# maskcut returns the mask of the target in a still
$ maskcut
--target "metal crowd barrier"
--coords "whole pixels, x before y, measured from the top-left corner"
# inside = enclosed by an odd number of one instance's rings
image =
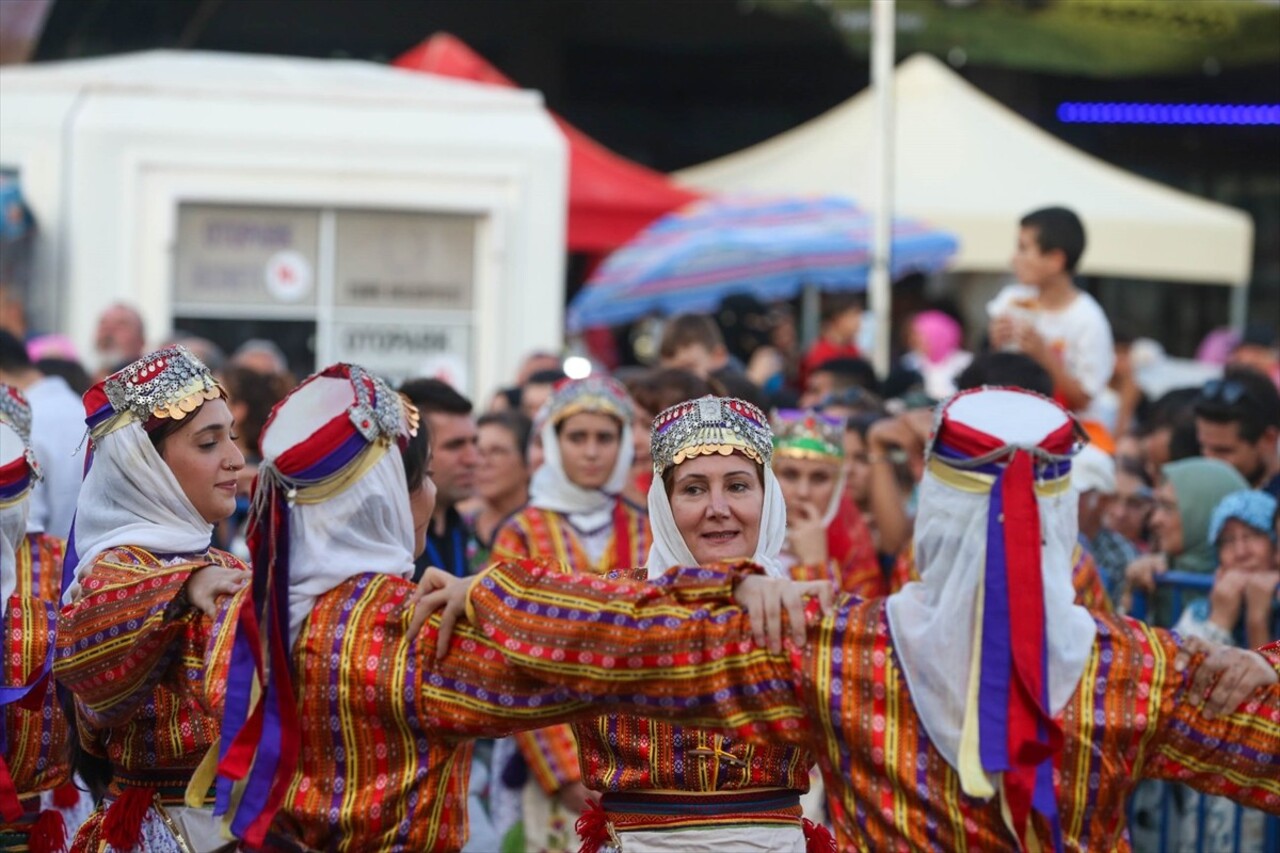
[[[1134,848],[1137,853],[1163,853],[1167,851],[1194,851],[1200,853],[1224,853],[1220,837],[1208,838],[1210,798],[1203,796],[1187,797],[1192,790],[1172,783],[1155,783],[1152,788],[1158,786],[1159,808],[1155,828],[1136,825],[1133,801],[1129,807],[1129,821]],[[1248,853],[1253,850],[1280,851],[1280,818],[1232,804],[1230,852],[1235,853]],[[1169,571],[1157,577],[1157,589],[1168,590],[1172,602],[1171,613],[1175,623],[1190,600],[1210,594],[1214,576],[1178,571]],[[1148,622],[1148,596],[1134,590],[1129,616]],[[1188,800],[1195,801],[1195,822],[1192,837],[1182,839],[1180,830],[1186,827],[1185,817],[1180,815],[1182,803]],[[1244,823],[1262,820],[1261,846],[1242,837]],[[1242,626],[1237,632],[1237,642],[1244,646]],[[1273,624],[1273,637],[1280,627]]]

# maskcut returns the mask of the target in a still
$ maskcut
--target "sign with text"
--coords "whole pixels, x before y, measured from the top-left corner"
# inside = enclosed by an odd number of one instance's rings
[[[397,308],[420,310],[470,310],[473,306],[475,266],[476,219],[470,216],[408,212],[339,210],[336,214],[335,303],[340,307]]]
[[[179,207],[175,266],[176,274],[174,298],[175,304],[226,302],[312,306],[316,303],[315,271],[317,267],[320,214],[319,210],[198,204],[183,204]]]
[[[355,363],[398,384],[407,378],[434,377],[448,382],[464,394],[468,393],[471,337],[471,328],[463,323],[411,322],[349,322],[340,320],[335,322],[332,336],[334,353],[331,360]]]

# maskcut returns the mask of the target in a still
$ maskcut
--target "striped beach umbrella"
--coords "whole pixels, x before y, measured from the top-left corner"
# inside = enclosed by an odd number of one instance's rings
[[[869,277],[872,247],[872,217],[849,200],[841,197],[795,197],[723,196],[694,202],[657,220],[607,259],[570,304],[567,322],[570,333],[591,327],[621,325],[648,315],[713,312],[726,296],[746,293],[765,303],[790,299],[809,286],[825,292],[865,290]],[[958,247],[952,235],[907,218],[894,220],[891,269],[893,280],[914,272],[927,272],[942,268]]]

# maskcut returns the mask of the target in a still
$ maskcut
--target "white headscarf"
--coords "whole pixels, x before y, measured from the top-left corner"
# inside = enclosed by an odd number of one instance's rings
[[[634,457],[632,426],[629,419],[621,422],[622,428],[617,458],[606,483],[601,489],[586,489],[572,482],[565,471],[554,419],[548,416],[541,427],[540,433],[545,461],[533,475],[530,486],[530,504],[535,507],[565,514],[576,528],[583,531],[595,530],[610,522],[617,497],[623,491]],[[610,413],[600,412],[609,417],[616,417]]]
[[[401,451],[393,444],[364,449],[363,453],[382,454],[359,478],[345,485],[342,490],[315,503],[298,500],[289,511],[289,643],[291,648],[316,599],[357,575],[376,572],[406,578],[413,576],[414,527]],[[351,377],[314,374],[277,405],[261,439],[264,462],[259,478],[281,478],[277,486],[287,489],[291,486],[274,467],[273,462],[291,449],[310,440],[315,432],[356,403]],[[394,416],[403,417],[398,399],[386,385],[378,384],[378,393],[394,401]]]
[[[128,423],[96,440],[91,464],[80,490],[72,531],[72,540],[78,560],[75,569],[75,581],[64,594],[63,603],[70,603],[78,595],[81,581],[93,567],[96,557],[108,549],[129,545],[160,553],[201,554],[210,548],[213,526],[201,516],[183,490],[172,471],[156,450],[139,422]]]
[[[29,509],[29,501],[23,500],[0,509],[0,613],[4,612],[17,584],[16,561],[17,548],[25,541],[27,516]]]
[[[337,495],[320,503],[295,505],[292,510],[290,524],[289,646],[296,640],[302,623],[313,608],[316,599],[353,577],[367,573],[380,573],[411,579],[414,568],[414,530],[403,463],[399,450],[391,448],[359,479]]]
[[[652,543],[646,563],[649,578],[657,577],[674,567],[699,565],[676,525],[662,476],[654,476],[648,494],[649,519],[652,532]],[[786,537],[786,509],[780,486],[771,468],[766,465],[763,469],[764,499],[756,549],[751,559],[773,577],[786,577],[779,558]]]
[[[914,540],[921,581],[910,583],[888,598],[886,606],[891,635],[908,684],[913,705],[934,745],[953,768],[960,769],[961,737],[965,719],[974,648],[975,610],[984,583],[988,528],[989,494],[953,488],[927,471],[921,485]],[[1074,694],[1092,649],[1097,625],[1087,610],[1074,603],[1071,556],[1077,539],[1077,494],[1069,488],[1055,495],[1037,498],[1043,544],[1041,549],[1048,670],[1049,713],[1057,715]],[[1027,394],[993,389],[967,401],[964,410],[956,413],[963,421],[1012,444],[1034,445],[1054,428],[1046,400],[1040,407],[1026,405],[1039,399]]]

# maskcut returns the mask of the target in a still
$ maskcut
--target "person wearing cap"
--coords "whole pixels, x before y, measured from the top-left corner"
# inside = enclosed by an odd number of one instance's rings
[[[846,469],[844,462],[844,419],[808,410],[775,410],[770,418],[773,435],[772,468],[780,486],[786,506],[788,531],[780,559],[791,577],[798,580],[824,579],[833,582],[837,588],[867,598],[885,595],[885,584],[866,523],[853,527],[849,521],[856,513],[845,489]]]
[[[808,746],[819,759],[839,849],[1118,849],[1127,845],[1125,801],[1141,778],[1166,778],[1280,815],[1280,642],[1261,652],[1211,646],[1208,658],[1192,653],[1196,642],[1116,615],[1088,611],[1072,602],[1070,555],[1077,533],[1069,472],[1080,429],[1067,411],[1049,399],[1011,389],[985,389],[959,394],[943,406],[928,452],[915,535],[923,579],[882,600],[839,596],[835,610],[807,622],[807,646],[769,655],[744,642],[746,623],[723,612],[672,611],[667,620],[702,645],[720,644],[719,669],[702,700],[718,707],[726,724],[762,740]],[[627,675],[623,671],[601,680],[576,668],[570,650],[581,648],[602,604],[583,580],[507,564],[493,567],[466,591],[470,615],[516,664],[586,695]],[[591,656],[618,655],[643,633],[616,599],[604,611],[616,617],[607,636],[591,635]],[[708,522],[677,510],[674,521],[687,544],[718,532]],[[721,527],[733,516],[714,515]]]
[[[437,658],[437,639],[446,635],[440,620],[415,622],[413,560],[423,549],[434,502],[426,433],[418,431],[417,410],[387,385],[355,365],[336,364],[307,379],[275,408],[262,437],[263,458],[250,533],[256,583],[232,599],[207,666],[228,675],[205,685],[207,707],[222,709],[224,739],[190,790],[216,789],[217,812],[229,831],[254,850],[457,851],[466,840],[470,739],[592,714],[590,702],[608,698],[627,710],[659,705],[669,714],[686,713],[672,698],[697,697],[714,665],[713,659],[678,674],[652,660],[632,670],[640,679],[583,698],[508,666],[494,642],[467,625],[451,635]],[[660,617],[680,600],[728,603],[731,592],[747,598],[770,585],[762,578],[747,578],[735,593],[722,573],[709,577],[695,570],[634,604],[642,618],[655,623],[634,651],[638,656],[671,644]],[[581,661],[602,678],[617,667],[613,660]],[[634,591],[591,578],[606,597]],[[434,567],[423,576],[431,583],[455,577]],[[541,571],[536,560],[522,564]]]
[[[234,442],[234,424],[222,389],[205,366],[180,345],[151,353],[93,386],[84,398],[89,437],[89,459],[66,553],[54,675],[73,696],[76,721],[71,730],[83,758],[76,768],[102,802],[77,833],[74,850],[204,851],[222,844],[204,795],[187,800],[184,792],[198,764],[219,736],[219,722],[200,698],[207,682],[220,680],[223,672],[200,664],[215,639],[214,621],[219,601],[243,587],[250,577],[246,565],[233,556],[210,546],[214,526],[235,511],[237,476],[245,461]]]
[[[529,504],[505,522],[494,539],[493,560],[544,558],[558,562],[568,570],[599,574],[641,565],[651,539],[646,513],[623,497],[634,453],[632,434],[633,404],[624,387],[612,378],[596,377],[558,382],[538,417],[538,429],[545,461],[532,475]],[[515,739],[531,773],[522,798],[527,842],[552,848],[568,843],[575,818],[583,810],[589,792],[583,783],[576,739],[567,726],[520,733]]]
[[[4,656],[0,668],[0,849],[23,849],[39,853],[51,853],[64,847],[67,826],[52,793],[58,791],[67,807],[75,805],[80,796],[69,784],[71,775],[66,718],[57,700],[51,670],[64,542],[44,533],[27,533],[29,498],[42,473],[30,445],[31,410],[24,396],[15,388],[0,383],[0,613],[3,617]]]
[[[1222,499],[1214,510],[1209,525],[1209,537],[1216,559],[1215,579],[1209,598],[1194,601],[1184,609],[1174,630],[1222,644],[1234,644],[1236,629],[1243,628],[1244,644],[1252,648],[1273,640],[1273,613],[1280,587],[1280,566],[1277,562],[1276,500],[1264,491],[1244,490],[1231,493]]]

